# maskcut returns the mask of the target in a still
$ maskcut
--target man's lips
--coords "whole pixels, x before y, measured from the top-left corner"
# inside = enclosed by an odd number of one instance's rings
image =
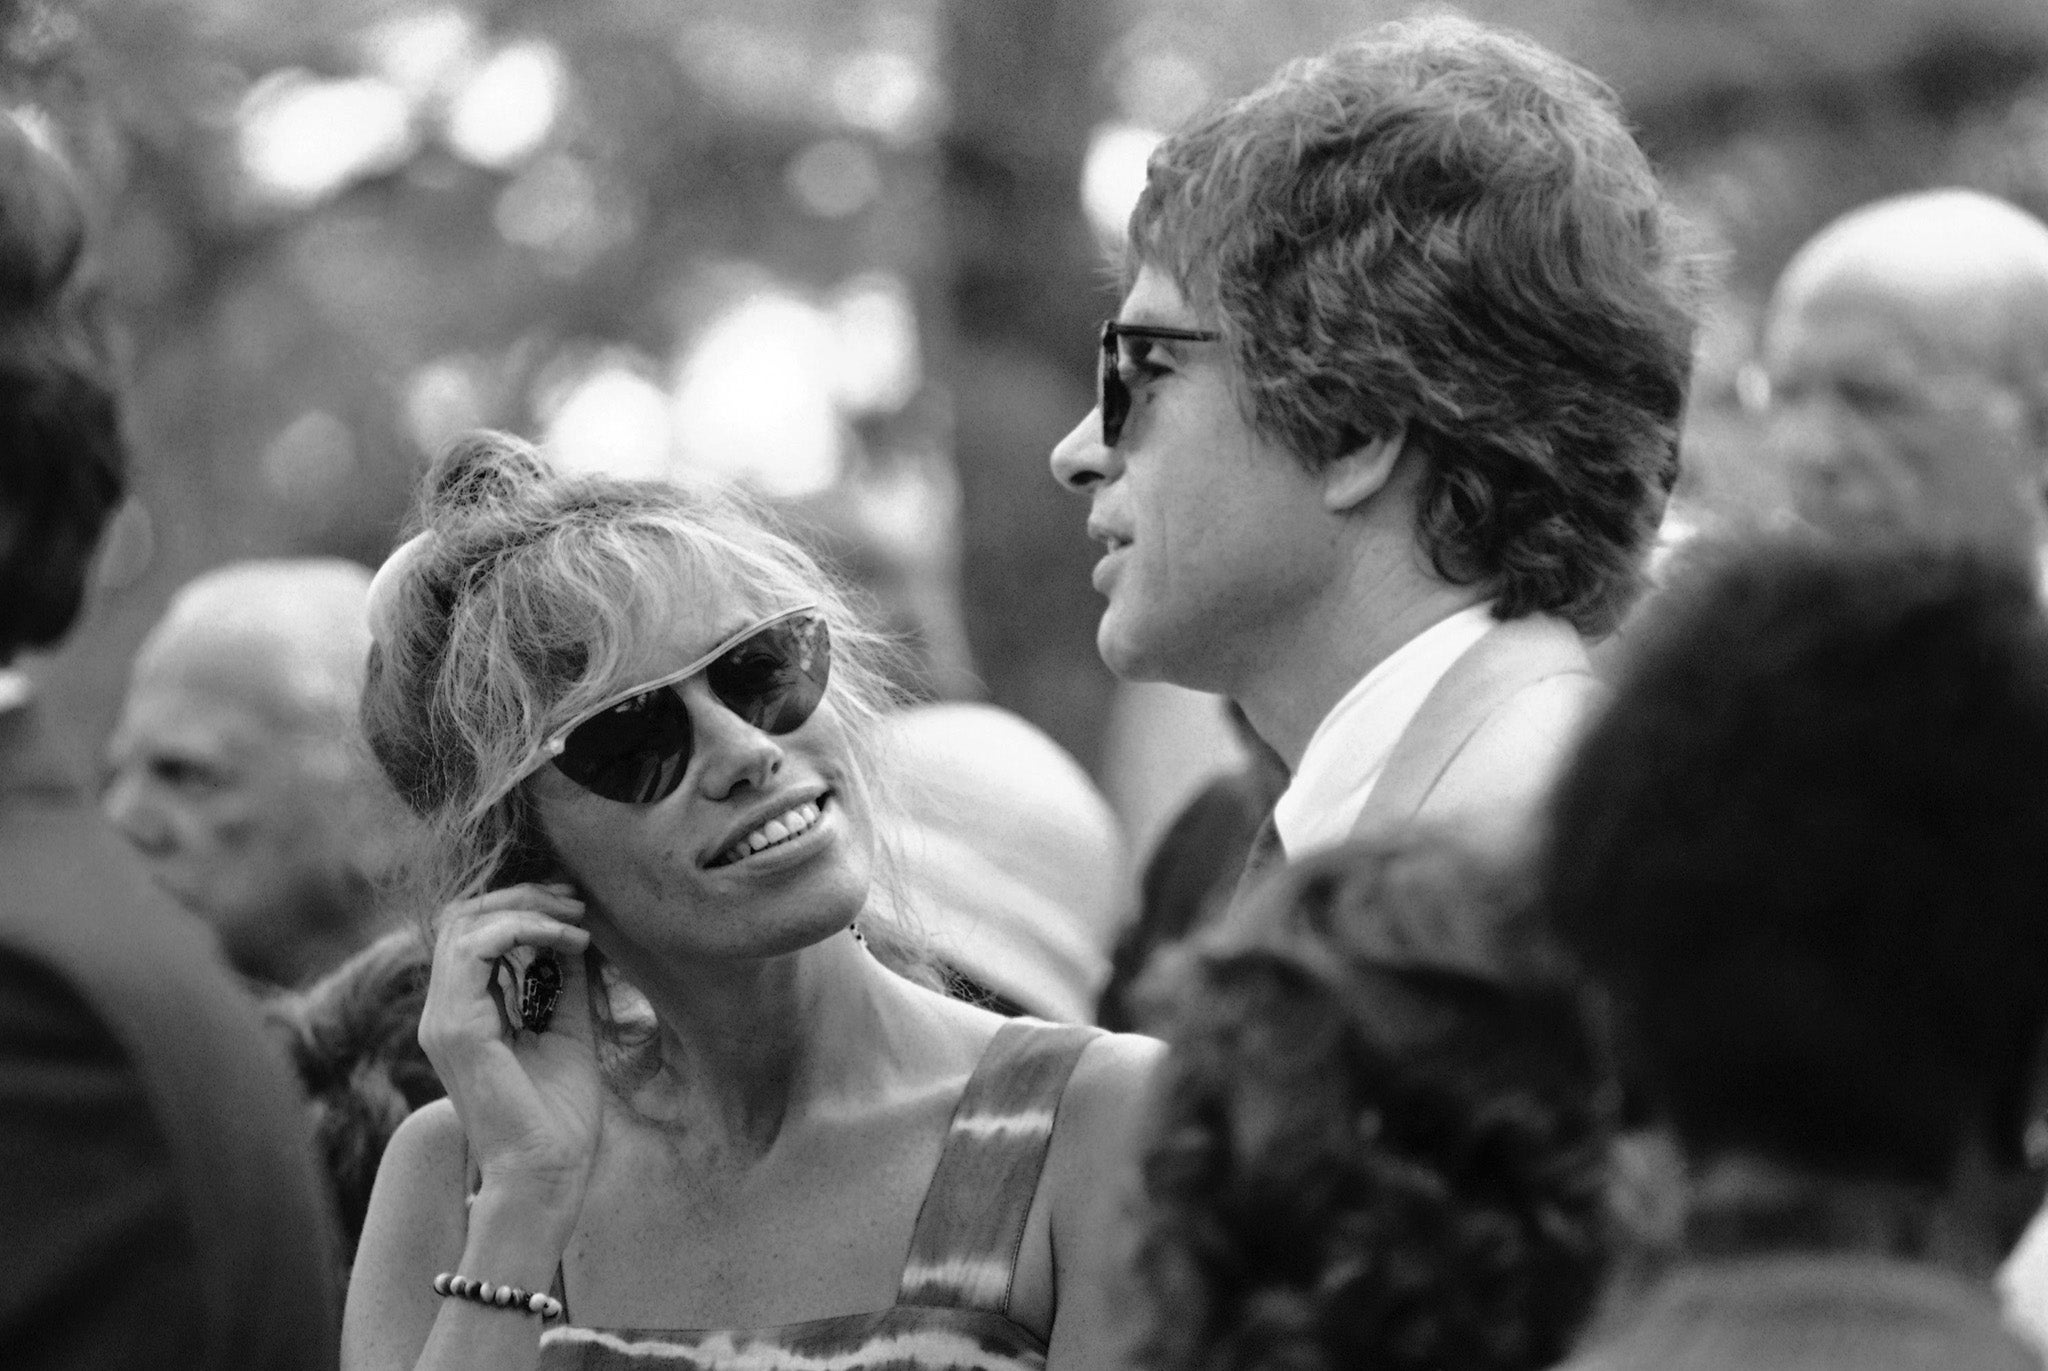
[[[1103,544],[1107,552],[1113,553],[1120,550],[1132,541],[1130,536],[1105,524],[1096,522],[1091,520],[1087,527],[1087,536],[1093,541]]]

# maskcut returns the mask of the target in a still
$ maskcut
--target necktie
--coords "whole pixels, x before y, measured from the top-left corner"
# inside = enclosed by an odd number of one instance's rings
[[[1250,893],[1263,882],[1266,877],[1284,865],[1286,857],[1273,816],[1269,810],[1254,836],[1230,904],[1232,910],[1241,907]]]

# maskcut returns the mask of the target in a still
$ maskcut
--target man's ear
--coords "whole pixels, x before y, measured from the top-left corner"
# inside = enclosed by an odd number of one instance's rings
[[[1402,423],[1383,435],[1362,441],[1339,455],[1319,471],[1324,508],[1333,513],[1345,513],[1356,509],[1376,495],[1388,484],[1406,444],[1407,426]]]

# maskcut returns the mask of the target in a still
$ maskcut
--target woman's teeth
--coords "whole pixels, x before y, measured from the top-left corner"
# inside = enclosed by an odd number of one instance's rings
[[[804,802],[746,835],[719,855],[718,864],[722,865],[737,861],[763,849],[792,839],[814,826],[822,815],[818,802]]]

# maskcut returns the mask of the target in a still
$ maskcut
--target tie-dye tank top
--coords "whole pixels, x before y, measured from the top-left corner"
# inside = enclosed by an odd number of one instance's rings
[[[1083,1049],[1101,1030],[1013,1018],[999,1029],[972,1074],[957,1106],[917,1219],[896,1301],[879,1311],[750,1330],[623,1330],[560,1326],[541,1335],[542,1371],[669,1371],[1042,1371],[1047,1349],[1041,1337],[1009,1318],[1009,1302],[1018,1254],[1065,1085]]]

